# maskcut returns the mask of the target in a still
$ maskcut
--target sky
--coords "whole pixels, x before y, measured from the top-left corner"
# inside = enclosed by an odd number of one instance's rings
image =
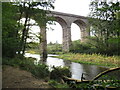
[[[89,6],[90,0],[56,0],[54,4],[55,8],[53,11],[61,12],[66,13],[73,14],[77,15],[86,16],[88,15],[90,11],[89,10]],[[47,25],[48,29],[50,27],[54,29],[55,30],[47,30],[47,43],[51,43],[50,42],[54,43],[58,42],[58,43],[62,44],[62,28],[60,24],[56,22],[56,25]],[[72,41],[80,39],[80,29],[77,25],[73,23],[71,26],[71,35],[72,37],[71,36]],[[34,29],[34,33],[38,33],[40,32],[40,28],[36,26],[35,26],[30,29],[32,29],[31,33]]]
[[[55,9],[53,10],[66,13],[74,14],[78,15],[87,16],[89,12],[89,8],[90,0],[56,0],[54,5],[55,7]]]

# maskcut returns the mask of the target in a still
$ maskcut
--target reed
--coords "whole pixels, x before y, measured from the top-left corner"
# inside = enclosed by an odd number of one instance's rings
[[[60,58],[66,60],[68,60],[79,63],[92,64],[104,66],[111,67],[119,67],[120,65],[120,56],[109,56],[98,54],[82,54],[76,53],[78,54],[72,53],[68,53],[66,54],[60,54],[59,56],[55,56],[55,57]]]

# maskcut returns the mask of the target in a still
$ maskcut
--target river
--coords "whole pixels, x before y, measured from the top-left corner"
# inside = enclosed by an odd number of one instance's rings
[[[95,65],[82,64],[73,62],[70,61],[57,58],[51,57],[49,56],[54,56],[56,55],[48,54],[48,57],[44,63],[49,66],[50,71],[52,66],[58,67],[57,66],[65,67],[64,66],[70,67],[69,68],[72,74],[71,78],[77,79],[81,79],[82,72],[84,74],[84,78],[87,80],[90,80],[94,77],[101,72],[106,70],[110,68],[108,68],[104,67]],[[40,55],[38,54],[33,54],[27,53],[26,52],[25,57],[31,57],[36,58],[35,64],[37,64],[41,62],[40,57]],[[120,79],[119,75],[120,77],[120,71],[116,71],[118,72],[111,73],[107,75],[115,77],[118,79]]]

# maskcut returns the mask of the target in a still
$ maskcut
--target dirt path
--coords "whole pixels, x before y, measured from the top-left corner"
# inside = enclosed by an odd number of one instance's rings
[[[51,88],[48,84],[48,83],[43,80],[39,80],[34,77],[33,77],[31,73],[23,70],[21,70],[18,68],[13,67],[9,66],[3,66],[2,79],[2,87],[5,88]]]

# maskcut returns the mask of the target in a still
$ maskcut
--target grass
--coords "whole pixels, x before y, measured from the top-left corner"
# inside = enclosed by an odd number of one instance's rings
[[[69,60],[74,62],[88,64],[93,64],[102,66],[113,67],[119,67],[120,65],[120,56],[107,56],[99,54],[80,54],[76,53],[78,54],[72,53],[69,53],[65,54],[61,54],[58,56],[53,56],[59,58],[66,60]]]
[[[27,53],[36,54],[40,54],[39,50],[37,49],[30,49],[32,50],[27,50]]]

